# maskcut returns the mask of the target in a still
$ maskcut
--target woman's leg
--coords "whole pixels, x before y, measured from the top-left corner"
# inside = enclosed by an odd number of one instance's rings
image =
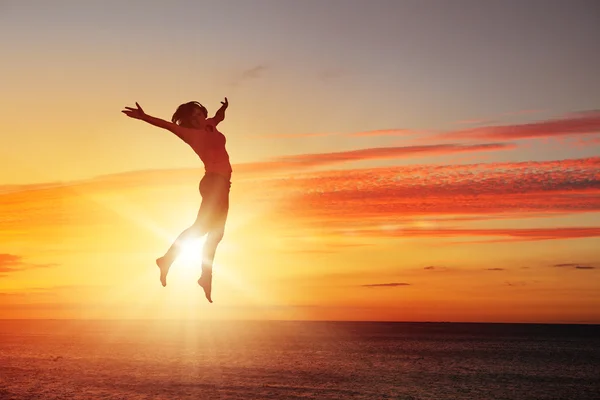
[[[221,241],[224,235],[224,229],[214,229],[216,230],[209,231],[204,246],[203,250],[202,273],[203,275],[206,274],[212,275],[213,262],[218,245]]]
[[[212,303],[211,292],[212,294],[212,279],[213,263],[217,247],[223,236],[223,230],[213,230],[208,233],[203,250],[202,273],[198,281],[198,283],[204,290],[207,300]]]
[[[227,186],[221,188],[219,199],[219,206],[215,213],[212,226],[208,233],[203,249],[202,266],[202,274],[197,283],[204,289],[207,300],[212,303],[211,295],[212,289],[212,277],[213,263],[215,256],[216,250],[224,235],[225,228],[229,207],[229,184],[227,181]]]
[[[166,278],[171,266],[178,256],[181,250],[182,244],[189,239],[203,236],[206,232],[206,227],[199,221],[182,232],[172,244],[165,254],[165,255],[157,259],[156,263],[160,269],[160,280],[162,285],[166,287]]]
[[[198,218],[194,224],[182,232],[175,240],[167,251],[164,256],[160,258],[164,264],[169,266],[174,262],[178,256],[185,241],[191,239],[198,238],[204,236],[207,232],[207,224],[202,222],[202,218]]]
[[[185,241],[189,239],[202,237],[209,231],[211,224],[211,219],[219,205],[219,198],[215,195],[215,191],[211,190],[212,182],[205,175],[200,184],[200,190],[202,197],[202,201],[195,222],[178,236],[167,251],[164,256],[157,259],[156,262],[161,271],[160,279],[163,286],[166,286],[166,277],[171,266],[178,256]]]

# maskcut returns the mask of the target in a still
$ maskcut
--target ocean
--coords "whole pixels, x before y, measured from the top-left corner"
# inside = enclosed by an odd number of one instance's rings
[[[600,325],[567,325],[335,322],[112,321],[33,320],[0,320],[0,400],[53,399],[407,399],[512,399],[600,399]]]

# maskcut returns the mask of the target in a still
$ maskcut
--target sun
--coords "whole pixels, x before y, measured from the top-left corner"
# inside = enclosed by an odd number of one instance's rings
[[[204,245],[206,240],[206,236],[202,236],[204,237],[193,239],[189,239],[184,241],[181,246],[181,251],[178,257],[177,262],[187,268],[192,268],[202,263],[202,253]]]

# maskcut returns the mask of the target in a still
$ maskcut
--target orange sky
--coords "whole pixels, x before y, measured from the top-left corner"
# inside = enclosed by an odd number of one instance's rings
[[[0,11],[1,37],[20,37],[4,51],[0,74],[9,78],[0,95],[0,318],[170,318],[566,322],[600,323],[600,119],[595,59],[580,67],[576,51],[589,56],[587,39],[571,29],[562,33],[579,46],[552,47],[563,56],[548,54],[543,77],[525,41],[514,42],[505,37],[483,47],[469,21],[437,21],[434,11],[419,19],[429,34],[419,38],[407,12],[364,10],[357,4],[344,11],[364,21],[349,27],[336,19],[337,10],[320,9],[313,29],[295,19],[299,5],[273,5],[277,17],[251,27],[238,23],[243,11],[215,3],[197,14],[205,18],[210,9],[224,18],[186,26],[168,6],[115,9],[105,14],[93,5],[33,10],[15,3]],[[217,251],[212,305],[207,303],[196,282],[199,271],[197,255],[191,252],[173,266],[168,287],[161,287],[154,261],[195,217],[200,199],[197,186],[204,169],[194,153],[172,134],[124,117],[119,110],[138,101],[149,114],[167,119],[179,104],[196,98],[214,112],[225,95],[231,103],[221,126],[234,167],[230,214],[224,239]],[[514,27],[541,49],[551,40],[530,26]],[[393,25],[397,36],[421,42],[389,42],[389,14],[410,19]],[[522,72],[518,77],[500,63],[481,64],[508,48],[513,49],[504,62]],[[493,20],[515,21],[504,13]],[[442,52],[437,46],[442,37],[448,39]],[[451,62],[442,54],[454,54]]]
[[[568,162],[407,167],[311,172],[271,177],[263,172],[258,178],[250,166],[234,180],[231,212],[226,236],[218,251],[213,305],[206,305],[194,281],[198,273],[197,258],[183,258],[173,268],[169,287],[161,288],[153,261],[195,214],[199,199],[196,189],[199,170],[144,171],[105,176],[72,183],[7,187],[0,198],[3,251],[0,260],[2,291],[1,317],[147,318],[171,316],[183,313],[216,318],[341,319],[520,321],[597,321],[600,298],[597,279],[596,249],[600,232],[596,214],[585,211],[597,205],[597,191],[571,188],[596,177],[600,158]],[[545,188],[551,180],[554,189]]]

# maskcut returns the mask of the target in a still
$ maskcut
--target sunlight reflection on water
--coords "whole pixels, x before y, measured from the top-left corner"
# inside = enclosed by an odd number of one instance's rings
[[[208,398],[235,399],[261,398],[376,399],[510,399],[590,399],[599,396],[600,379],[595,368],[600,357],[599,341],[591,335],[546,334],[542,331],[499,333],[489,328],[480,333],[475,325],[460,330],[439,324],[263,322],[183,321],[115,321],[111,322],[35,321],[0,321],[0,394],[2,399],[40,398],[47,399],[71,398],[76,399]]]

